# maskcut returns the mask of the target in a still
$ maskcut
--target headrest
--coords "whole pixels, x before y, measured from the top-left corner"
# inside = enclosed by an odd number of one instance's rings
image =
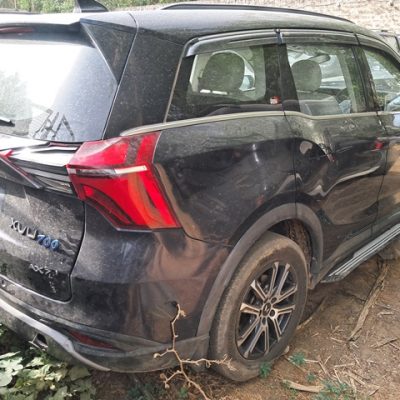
[[[199,89],[204,90],[217,91],[230,93],[235,92],[239,89],[242,84],[244,76],[245,68],[244,60],[239,55],[232,53],[218,53],[211,56],[205,67],[201,78],[199,81]]]
[[[293,64],[291,68],[293,77],[297,90],[300,91],[312,92],[316,91],[320,88],[322,79],[322,75],[321,70],[319,64],[314,61],[310,60],[302,60]]]

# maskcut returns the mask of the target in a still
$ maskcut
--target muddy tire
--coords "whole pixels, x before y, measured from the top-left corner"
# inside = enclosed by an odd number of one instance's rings
[[[272,362],[282,354],[293,336],[302,316],[307,296],[308,276],[306,261],[303,253],[299,246],[291,240],[283,236],[273,233],[268,233],[252,247],[241,263],[224,293],[219,304],[211,333],[210,344],[210,358],[215,359],[222,359],[225,355],[232,360],[231,364],[235,370],[231,370],[225,365],[214,366],[219,373],[232,380],[240,382],[248,380],[259,375],[262,364]]]

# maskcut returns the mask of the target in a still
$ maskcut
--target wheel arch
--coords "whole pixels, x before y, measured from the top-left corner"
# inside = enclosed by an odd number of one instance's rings
[[[198,336],[210,333],[210,331],[219,302],[225,289],[229,283],[236,269],[249,249],[268,231],[275,231],[277,226],[283,223],[297,221],[309,235],[312,254],[310,260],[310,277],[316,276],[321,266],[322,260],[322,228],[318,218],[310,208],[301,204],[290,203],[278,207],[265,213],[255,222],[250,227],[241,237],[234,246],[229,255],[221,267],[219,272],[210,291],[201,315],[197,333]]]

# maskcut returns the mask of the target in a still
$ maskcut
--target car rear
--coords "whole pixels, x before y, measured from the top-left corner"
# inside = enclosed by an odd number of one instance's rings
[[[0,155],[1,203],[0,226],[2,239],[0,243],[1,274],[4,278],[54,300],[66,301],[71,297],[70,276],[84,234],[84,208],[82,203],[74,194],[66,169],[66,164],[82,142],[101,139],[118,85],[117,80],[90,36],[90,32],[79,23],[66,25],[38,24],[8,24],[0,29],[0,49],[2,56],[0,67]]]
[[[178,63],[183,46],[144,30],[139,34],[134,18],[127,12],[83,15],[31,16],[3,16],[0,25],[0,81],[0,286],[0,321],[34,344],[62,358],[81,361],[94,368],[124,371],[142,371],[167,367],[174,363],[173,358],[154,359],[153,354],[166,348],[171,339],[170,326],[178,302],[185,304],[189,317],[179,323],[180,339],[178,346],[184,356],[191,357],[200,347],[206,352],[208,336],[196,338],[196,330],[203,306],[219,265],[228,253],[225,247],[192,239],[184,232],[161,182],[162,167],[154,163],[157,144],[163,132],[156,129],[133,135],[120,135],[127,129],[163,121]],[[153,82],[162,76],[157,86]]]

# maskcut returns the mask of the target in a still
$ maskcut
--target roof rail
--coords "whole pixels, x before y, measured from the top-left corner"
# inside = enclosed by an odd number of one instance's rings
[[[75,4],[73,12],[76,13],[99,12],[105,12],[109,10],[106,7],[95,0],[75,0]]]
[[[352,23],[354,22],[344,18],[320,13],[302,10],[287,8],[249,5],[231,4],[202,3],[193,2],[191,3],[177,3],[168,5],[161,8],[164,10],[174,9],[177,10],[181,9],[182,10],[208,9],[227,10],[250,10],[259,11],[278,12],[282,12],[296,14],[306,15],[329,18]]]

